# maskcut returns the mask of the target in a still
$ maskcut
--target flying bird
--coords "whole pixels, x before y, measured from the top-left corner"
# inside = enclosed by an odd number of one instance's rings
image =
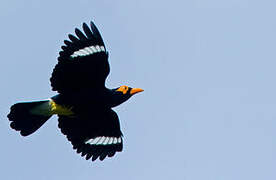
[[[74,149],[87,159],[94,161],[98,158],[103,161],[105,158],[114,156],[116,152],[121,152],[123,148],[123,144],[122,133],[120,129],[119,119],[117,113],[112,108],[126,101],[135,94],[143,91],[143,89],[137,88],[132,88],[125,85],[116,88],[110,89],[105,86],[105,81],[110,71],[107,51],[100,33],[94,23],[90,21],[90,27],[85,23],[82,24],[83,31],[76,28],[75,35],[69,34],[68,38],[61,47],[63,49],[59,53],[58,62],[53,71],[50,80],[53,92],[57,90],[58,94],[46,100],[17,103],[11,106],[10,111],[7,117],[11,121],[10,126],[17,131],[23,136],[27,136],[38,130],[51,116],[58,115],[58,127],[71,143]]]

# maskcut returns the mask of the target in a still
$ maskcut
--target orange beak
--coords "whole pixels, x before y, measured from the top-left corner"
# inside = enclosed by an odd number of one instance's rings
[[[140,88],[133,88],[132,90],[131,88],[130,94],[133,95],[140,92],[143,92],[144,90]]]

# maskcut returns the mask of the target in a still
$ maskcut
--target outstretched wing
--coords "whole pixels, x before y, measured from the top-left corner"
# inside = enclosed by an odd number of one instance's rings
[[[96,26],[91,21],[89,29],[87,24],[83,23],[83,29],[84,33],[76,28],[75,31],[76,36],[69,34],[69,40],[65,40],[61,51],[59,52],[58,63],[53,70],[52,77],[50,78],[52,89],[60,93],[75,92],[85,89],[90,88],[88,89],[103,88],[105,85],[105,80],[108,75],[110,71],[108,60],[108,54],[105,47],[103,40]]]
[[[113,110],[109,109],[107,110],[99,110],[85,114],[80,115],[77,117],[59,116],[58,125],[62,132],[72,144],[74,149],[88,160],[92,157],[92,162],[98,158],[101,160],[105,159],[107,156],[110,157],[114,156],[116,152],[122,151],[122,134],[120,130],[119,120],[117,114]]]

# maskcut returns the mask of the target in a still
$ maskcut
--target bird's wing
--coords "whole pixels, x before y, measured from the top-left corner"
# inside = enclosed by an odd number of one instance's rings
[[[86,156],[87,161],[92,157],[92,161],[96,160],[99,156],[100,161],[101,160],[105,159],[107,156],[110,157],[114,156],[116,152],[121,152],[123,147],[122,134],[120,130],[119,119],[116,113],[111,109],[106,110],[99,110],[92,112],[80,115],[76,117],[59,116],[58,125],[62,132],[72,144],[74,149],[76,149],[77,153],[81,153],[82,156]]]
[[[105,80],[108,75],[110,71],[108,60],[108,52],[107,52],[102,38],[96,26],[91,21],[89,29],[87,24],[83,23],[83,29],[84,33],[76,28],[75,31],[76,36],[69,34],[69,40],[65,40],[62,49],[59,53],[58,62],[53,71],[52,76],[50,79],[52,88],[54,91],[58,91],[59,93],[74,92],[89,88],[89,89],[100,88],[105,87]]]

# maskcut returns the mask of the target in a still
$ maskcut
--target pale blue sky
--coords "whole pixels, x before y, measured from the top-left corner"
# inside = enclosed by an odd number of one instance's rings
[[[130,1],[123,0],[111,1],[106,0],[96,1],[86,0],[72,1],[11,0],[0,2],[1,42],[0,80],[2,84],[0,110],[0,137],[1,141],[0,156],[0,179],[11,180],[54,180],[97,179],[106,180],[113,179],[130,180],[153,179],[166,180],[170,179],[181,180],[272,180],[276,179],[276,97],[275,72],[276,24],[276,2],[271,0],[203,0],[187,1],[183,0],[159,1],[155,0],[149,1],[144,0]],[[57,128],[57,118],[53,117],[41,129],[31,136],[24,138],[10,128],[6,116],[11,105],[19,101],[46,99],[56,94],[51,91],[49,79],[61,46],[68,33],[73,33],[75,27],[81,27],[82,22],[93,20],[101,32],[110,55],[111,72],[107,82],[108,87],[117,87],[122,84],[145,89],[144,92],[134,97],[116,109],[120,117],[121,127],[124,134],[124,150],[113,158],[94,162],[86,161],[72,150],[71,145]]]

